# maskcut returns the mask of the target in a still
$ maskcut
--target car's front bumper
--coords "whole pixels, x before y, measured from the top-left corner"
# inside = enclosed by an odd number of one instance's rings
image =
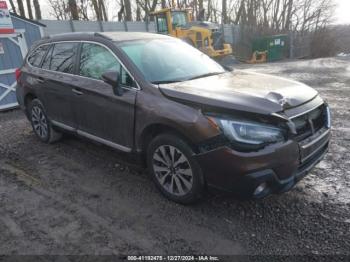
[[[228,147],[223,147],[194,156],[201,166],[204,176],[209,187],[232,192],[237,193],[241,196],[246,197],[260,198],[272,193],[281,193],[289,190],[299,181],[308,174],[310,170],[322,160],[328,149],[330,137],[330,129],[325,129],[320,133],[316,134],[307,141],[299,142],[290,140],[285,143],[281,144],[272,145],[257,152],[244,153],[236,151]],[[256,189],[261,186],[261,190]]]

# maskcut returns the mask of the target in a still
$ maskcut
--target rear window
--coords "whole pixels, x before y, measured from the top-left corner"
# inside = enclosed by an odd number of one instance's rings
[[[45,45],[41,46],[36,49],[29,55],[28,60],[29,64],[30,64],[35,67],[39,67],[44,56],[45,56],[46,52],[49,48],[49,45]]]
[[[75,59],[77,52],[78,47],[78,43],[72,43],[68,42],[70,43],[58,43],[54,45],[53,50],[49,52],[48,56],[45,60],[43,66],[43,68],[49,68],[50,70],[62,72],[67,73],[74,73],[74,65]]]

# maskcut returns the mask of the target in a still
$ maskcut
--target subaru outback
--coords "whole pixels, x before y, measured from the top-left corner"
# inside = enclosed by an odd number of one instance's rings
[[[314,167],[326,154],[330,139],[330,111],[328,105],[315,90],[301,83],[279,77],[223,67],[204,54],[180,40],[168,36],[146,33],[74,33],[51,36],[41,40],[32,47],[22,67],[16,71],[18,102],[28,118],[37,137],[45,143],[51,143],[60,139],[64,131],[76,134],[125,152],[141,156],[147,166],[156,186],[165,197],[180,203],[191,203],[201,198],[208,187],[236,193],[242,197],[259,198],[288,191]]]

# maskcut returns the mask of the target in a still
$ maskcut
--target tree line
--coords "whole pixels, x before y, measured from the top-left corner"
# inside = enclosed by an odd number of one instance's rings
[[[149,19],[150,12],[158,9],[176,5],[179,8],[187,8],[191,9],[194,17],[200,20],[205,20],[218,23],[247,25],[256,28],[275,32],[298,31],[304,32],[317,30],[326,26],[332,21],[333,12],[335,5],[333,0],[9,0],[12,11],[30,19],[42,19],[42,16],[40,3],[46,2],[52,9],[50,16],[58,20],[92,20],[107,21],[111,20],[126,21],[144,21]],[[108,12],[110,4],[114,4],[118,8],[113,12]]]
[[[42,19],[41,9],[40,5],[39,0],[25,0],[26,5],[26,9],[27,13],[25,12],[25,8],[23,0],[16,0],[16,3],[14,2],[15,0],[9,0],[11,9],[11,11],[24,17],[26,17],[30,19],[34,19],[34,18],[38,20]]]

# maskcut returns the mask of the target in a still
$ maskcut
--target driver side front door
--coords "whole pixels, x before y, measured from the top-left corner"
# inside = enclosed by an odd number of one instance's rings
[[[92,43],[82,43],[80,55],[80,62],[78,68],[78,74],[80,77],[79,86],[75,87],[75,98],[74,109],[78,125],[78,132],[79,134],[124,151],[131,151],[133,145],[134,115],[134,110],[137,91],[134,87],[130,77],[119,61],[116,55],[106,47],[98,43]],[[107,71],[117,71],[124,91],[122,96],[118,96],[114,94],[113,89],[110,85],[101,80],[101,75]]]

